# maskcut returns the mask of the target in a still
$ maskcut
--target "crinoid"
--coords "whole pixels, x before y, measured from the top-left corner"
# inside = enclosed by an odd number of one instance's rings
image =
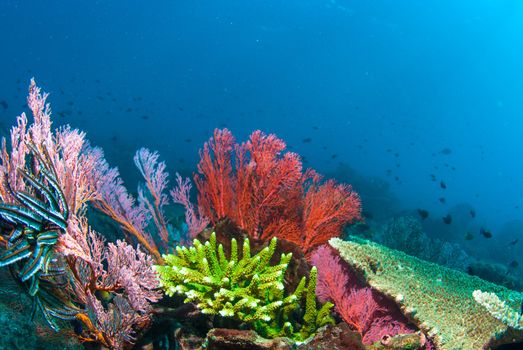
[[[65,318],[73,317],[74,310],[64,309],[59,297],[56,293],[55,289],[60,278],[65,272],[59,265],[53,255],[53,247],[57,243],[60,233],[66,231],[69,212],[65,198],[57,180],[57,175],[49,156],[44,147],[41,147],[42,151],[29,143],[31,154],[38,165],[37,170],[17,169],[18,173],[25,183],[25,191],[13,191],[6,179],[6,186],[17,202],[16,204],[1,202],[0,207],[0,222],[4,232],[9,233],[6,243],[6,250],[0,257],[0,267],[9,266],[14,277],[28,289],[28,294],[34,297],[35,305],[43,311],[45,317],[54,328],[55,324],[51,322],[49,315]]]

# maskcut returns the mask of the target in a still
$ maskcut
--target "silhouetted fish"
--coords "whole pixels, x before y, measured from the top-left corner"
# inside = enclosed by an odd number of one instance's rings
[[[320,127],[316,126],[311,127],[315,130],[319,130],[319,128]]]
[[[446,189],[447,187],[447,186],[444,181],[442,181],[440,182],[440,186],[442,189]]]
[[[509,267],[513,269],[517,268],[519,265],[518,261],[514,260],[511,263],[510,261]]]
[[[190,138],[186,138],[184,141],[187,143],[191,143],[192,141],[192,139]]]
[[[473,219],[474,217],[475,219],[476,213],[474,209],[471,209],[470,211],[470,215]]]
[[[442,204],[446,203],[446,199],[444,197],[440,197],[439,200]]]
[[[465,240],[471,240],[475,237],[474,236],[472,233],[468,232],[467,232],[465,236]]]
[[[491,238],[493,236],[491,232],[487,230],[486,231],[483,227],[482,229],[481,227],[480,232],[485,238]]]
[[[147,115],[143,115],[142,114],[141,119],[146,120],[150,119],[149,118],[149,116]]]
[[[452,152],[453,151],[449,148],[444,148],[438,152],[441,154],[446,155],[450,155]]]
[[[301,141],[304,143],[310,143],[312,140],[312,138],[308,137],[306,138],[305,138]]]
[[[510,242],[509,243],[509,244],[507,245],[512,246],[516,245],[519,241],[519,239],[516,239]]]
[[[451,224],[452,220],[452,218],[450,214],[448,214],[442,218],[442,221],[446,224],[448,225]]]
[[[417,209],[417,211],[420,217],[424,220],[429,216],[429,212],[427,210],[423,209]]]
[[[331,157],[331,159],[333,159],[337,158],[338,155],[336,154],[332,154]]]
[[[1,105],[4,109],[8,109],[8,104],[5,100],[1,100],[3,101],[0,101],[0,107]]]
[[[434,174],[430,174],[431,180],[432,181],[436,182],[434,181],[436,181],[436,176]]]

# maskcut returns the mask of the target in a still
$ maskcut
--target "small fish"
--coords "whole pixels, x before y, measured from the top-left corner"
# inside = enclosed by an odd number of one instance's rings
[[[442,181],[440,182],[440,186],[442,189],[446,189],[447,187],[447,186],[444,181]]]
[[[312,142],[312,138],[308,137],[306,138],[305,138],[301,141],[304,143],[308,143]]]
[[[398,152],[397,152],[393,154],[395,155],[394,156],[397,158],[400,156]]]
[[[320,127],[316,126],[311,127],[315,130],[319,130],[319,128]]]
[[[517,268],[519,265],[518,261],[514,260],[511,263],[510,261],[509,267],[513,269]]]
[[[438,154],[446,155],[450,155],[452,152],[453,151],[449,148],[444,148],[438,152],[440,153]]]
[[[178,110],[181,112],[185,111],[184,110],[184,108],[182,107],[178,107]]]
[[[509,244],[507,245],[512,246],[516,245],[519,241],[519,239],[516,239],[510,242],[509,243]]]
[[[128,113],[133,111],[134,110],[130,107],[129,107],[125,109],[125,113],[126,111]]]
[[[483,228],[480,229],[480,234],[484,236],[484,237],[488,239],[488,238],[492,238],[493,235],[492,234],[490,231],[486,230]]]
[[[446,199],[444,197],[440,197],[439,200],[442,204],[445,204],[446,203]]]
[[[331,159],[333,159],[337,158],[338,155],[336,154],[332,154],[331,157]]]
[[[472,233],[468,232],[467,232],[465,236],[465,240],[469,240],[467,241],[473,240],[474,236]]]
[[[0,101],[0,107],[1,105],[4,109],[8,109],[8,104],[5,100],[1,100],[3,101]]]
[[[452,218],[450,214],[448,214],[442,218],[442,221],[446,224],[448,225],[452,223]]]
[[[431,180],[431,181],[435,182],[436,180],[436,176],[434,174],[430,174]]]
[[[470,215],[473,219],[474,218],[476,217],[476,213],[474,209],[471,209],[470,211]]]
[[[417,209],[417,211],[422,220],[424,220],[429,217],[429,212],[427,210],[423,209]]]
[[[141,119],[146,120],[150,119],[149,118],[149,116],[147,115],[143,115],[142,114]]]
[[[186,138],[184,141],[187,143],[191,143],[192,141],[192,139],[190,138]]]

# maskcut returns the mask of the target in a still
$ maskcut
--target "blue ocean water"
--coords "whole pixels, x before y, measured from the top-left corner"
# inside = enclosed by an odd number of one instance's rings
[[[277,134],[313,168],[338,180],[352,183],[361,195],[369,219],[383,222],[395,216],[410,214],[418,217],[418,208],[430,213],[422,226],[429,235],[461,244],[472,255],[504,264],[520,260],[523,231],[523,2],[515,0],[407,1],[292,0],[288,1],[89,1],[22,1],[4,0],[0,2],[0,133],[5,136],[24,106],[30,77],[50,93],[55,125],[69,124],[85,131],[92,144],[103,147],[111,164],[117,166],[132,189],[140,177],[131,161],[136,150],[142,146],[159,151],[171,171],[189,175],[195,171],[199,150],[215,128],[228,127],[241,142],[255,129]],[[493,238],[483,237],[481,229],[492,232]],[[450,224],[442,219],[449,214],[453,218]],[[475,237],[466,240],[467,232]]]

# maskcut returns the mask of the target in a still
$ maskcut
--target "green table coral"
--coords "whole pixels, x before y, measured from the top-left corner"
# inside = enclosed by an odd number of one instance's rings
[[[232,317],[250,325],[262,336],[272,338],[284,335],[300,342],[310,337],[320,327],[333,321],[330,315],[331,303],[327,303],[317,309],[315,292],[316,284],[316,267],[311,269],[308,285],[304,276],[293,293],[286,295],[283,282],[285,273],[293,254],[282,254],[278,264],[271,266],[270,261],[275,252],[277,240],[273,238],[267,247],[251,257],[249,239],[244,240],[241,259],[238,254],[238,245],[235,239],[231,239],[231,248],[230,259],[226,258],[222,244],[217,246],[214,232],[209,241],[202,243],[196,239],[190,248],[180,246],[176,247],[176,254],[164,255],[165,265],[155,267],[160,277],[161,284],[167,295],[185,295],[185,302],[195,303],[204,314]],[[303,318],[295,319],[296,314],[302,314]],[[302,312],[302,299],[305,299],[305,306]]]
[[[523,299],[523,294],[460,272],[418,259],[401,252],[364,240],[355,238],[351,241],[343,241],[339,239],[330,239],[329,244],[339,251],[342,258],[363,277],[369,285],[395,301],[407,317],[434,340],[437,349],[451,349],[472,350],[485,349],[505,343],[523,340],[523,331],[510,327],[496,318],[483,306],[474,300],[473,291],[479,290],[495,294],[505,301],[507,307],[517,310]]]

